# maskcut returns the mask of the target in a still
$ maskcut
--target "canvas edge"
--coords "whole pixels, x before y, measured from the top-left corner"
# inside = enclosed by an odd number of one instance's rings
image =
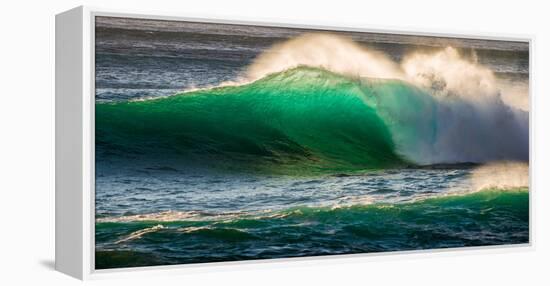
[[[84,180],[83,173],[82,115],[81,111],[84,92],[83,85],[84,62],[82,57],[85,47],[82,39],[84,10],[78,7],[57,15],[55,21],[55,125],[55,257],[55,269],[61,272],[76,278],[83,279],[85,270],[83,253],[84,237],[83,227],[84,221],[87,217],[82,208],[84,202],[82,186]]]
[[[82,78],[81,82],[82,116],[82,152],[81,156],[82,176],[82,209],[79,215],[82,219],[81,224],[82,244],[81,255],[83,260],[74,262],[81,267],[81,272],[75,275],[57,267],[58,249],[58,229],[58,206],[66,202],[58,197],[62,192],[58,193],[57,180],[63,180],[58,172],[58,140],[63,140],[56,131],[56,269],[72,276],[83,280],[94,279],[103,279],[116,276],[135,275],[138,271],[148,274],[173,272],[180,273],[187,273],[222,267],[245,267],[249,265],[280,265],[286,262],[303,265],[309,265],[311,261],[327,263],[337,260],[342,261],[350,259],[357,262],[359,258],[380,259],[387,257],[394,259],[412,258],[418,256],[442,257],[459,253],[463,255],[476,254],[498,253],[516,251],[534,250],[534,232],[533,201],[534,195],[532,166],[534,162],[533,153],[533,79],[534,35],[518,35],[454,31],[450,32],[419,28],[402,29],[398,27],[384,27],[371,25],[367,28],[361,27],[347,27],[336,24],[326,25],[312,25],[302,22],[288,22],[284,23],[261,21],[254,19],[238,20],[213,16],[186,17],[181,13],[149,12],[109,9],[86,6],[81,6],[56,15],[56,66],[57,68],[57,18],[78,8],[82,13]],[[529,135],[530,139],[529,150],[530,157],[529,216],[529,243],[512,245],[469,247],[390,252],[386,253],[371,253],[272,259],[226,262],[122,268],[103,270],[95,270],[94,255],[95,251],[94,224],[95,218],[94,207],[95,203],[94,156],[94,110],[95,88],[94,53],[95,41],[94,32],[96,16],[125,17],[147,19],[202,22],[209,23],[248,25],[329,30],[428,36],[529,42],[529,68],[530,126]],[[58,80],[58,71],[56,67],[56,130],[58,126],[58,94],[57,90]]]

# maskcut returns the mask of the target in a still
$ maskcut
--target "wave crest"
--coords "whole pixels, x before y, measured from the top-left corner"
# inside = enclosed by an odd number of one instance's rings
[[[245,78],[252,81],[262,78],[270,74],[280,72],[300,66],[306,66],[320,68],[340,74],[356,77],[388,78],[397,79],[402,79],[403,75],[399,66],[388,58],[385,54],[367,49],[357,44],[348,38],[336,35],[315,33],[316,34],[306,34],[276,45],[261,54],[246,71]]]
[[[518,87],[519,83],[512,85],[497,80],[492,70],[478,63],[476,56],[470,58],[462,56],[455,48],[449,47],[433,52],[412,52],[405,56],[401,62],[396,62],[383,53],[363,46],[349,38],[340,35],[320,33],[307,33],[276,45],[259,55],[249,67],[241,80],[236,82],[224,82],[222,86],[247,83],[257,80],[271,74],[302,66],[316,67],[351,77],[365,77],[383,79],[397,79],[406,81],[413,85],[430,90],[433,95],[441,95],[465,98],[472,100],[482,97],[500,97],[507,105],[528,111],[528,91],[526,86]]]

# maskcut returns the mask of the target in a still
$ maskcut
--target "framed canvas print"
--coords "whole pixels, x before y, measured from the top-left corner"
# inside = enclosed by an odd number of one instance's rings
[[[496,246],[529,246],[531,242],[529,170],[530,148],[530,38],[432,34],[421,31],[386,31],[336,27],[325,27],[117,13],[80,7],[56,16],[56,269],[82,279],[101,272],[128,268],[268,259],[421,251]]]

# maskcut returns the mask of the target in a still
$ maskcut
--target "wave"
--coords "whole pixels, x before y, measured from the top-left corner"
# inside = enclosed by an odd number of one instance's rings
[[[96,262],[99,268],[127,266],[140,266],[148,263],[173,264],[236,260],[371,252],[490,245],[529,243],[529,193],[526,187],[502,190],[489,189],[478,192],[435,197],[413,202],[392,204],[382,203],[317,207],[295,207],[259,214],[247,214],[210,217],[176,220],[111,220],[96,221]],[[121,246],[138,252],[127,253],[119,252]],[[154,257],[145,261],[135,257]]]
[[[463,97],[435,96],[430,91],[401,80],[352,77],[317,68],[300,66],[282,72],[271,74],[248,84],[199,90],[162,98],[137,101],[96,104],[96,143],[98,155],[129,154],[138,158],[170,159],[185,163],[205,164],[239,169],[243,168],[296,173],[323,171],[334,172],[385,168],[398,166],[472,162],[479,163],[502,160],[528,161],[528,112],[506,105],[497,97],[486,97],[473,100]]]

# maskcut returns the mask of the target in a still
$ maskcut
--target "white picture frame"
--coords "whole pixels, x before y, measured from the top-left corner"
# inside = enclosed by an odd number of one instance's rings
[[[534,37],[527,35],[493,35],[446,33],[438,31],[394,30],[382,28],[364,29],[364,28],[319,26],[300,23],[282,23],[250,22],[233,19],[197,19],[169,13],[151,15],[147,13],[120,11],[81,6],[56,15],[55,43],[56,49],[56,79],[55,84],[56,102],[55,145],[56,153],[55,174],[56,202],[55,217],[55,269],[76,278],[84,280],[123,273],[147,270],[187,270],[198,266],[202,267],[211,266],[211,263],[145,267],[139,268],[125,268],[110,270],[94,270],[94,251],[95,247],[94,234],[95,209],[94,205],[95,191],[94,154],[95,150],[94,125],[95,75],[94,64],[95,16],[110,16],[164,20],[175,20],[214,23],[257,25],[278,27],[385,33],[497,40],[528,41],[530,58],[529,91],[530,102],[533,102],[532,86],[533,78],[532,70]],[[529,243],[516,245],[455,248],[435,250],[402,251],[387,253],[357,254],[330,256],[331,259],[344,257],[351,259],[374,256],[404,254],[427,255],[431,253],[445,253],[449,255],[456,251],[486,251],[490,249],[498,251],[514,249],[525,250],[533,247],[533,202],[535,190],[530,176],[531,183],[529,187]],[[283,262],[294,261],[318,261],[328,257],[306,257],[242,262],[216,262],[216,266]],[[532,134],[530,130],[530,163],[532,161]],[[530,112],[530,129],[532,130],[532,116]]]

